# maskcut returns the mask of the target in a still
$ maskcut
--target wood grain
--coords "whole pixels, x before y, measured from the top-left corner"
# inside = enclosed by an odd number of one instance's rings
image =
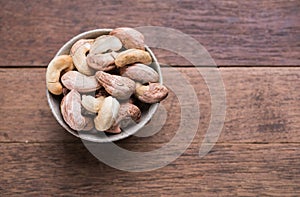
[[[52,143],[48,144],[40,144],[0,143],[0,159],[1,169],[0,190],[1,196],[24,196],[57,194],[65,196],[107,196],[161,196],[214,196],[218,195],[227,196],[300,196],[300,144],[290,144],[267,145],[260,144],[232,145],[220,144],[216,145],[210,153],[203,158],[199,159],[197,145],[193,144],[181,157],[166,167],[153,171],[136,173],[120,171],[107,166],[96,159],[87,151],[81,143],[59,144]]]
[[[115,0],[111,1],[100,1],[90,0],[82,2],[78,0],[70,1],[50,0],[37,2],[28,0],[22,1],[0,1],[1,10],[0,15],[0,54],[0,66],[46,66],[61,46],[74,35],[96,28],[111,28],[123,26],[135,27],[148,25],[174,28],[193,37],[206,48],[218,65],[226,66],[237,65],[273,65],[300,65],[299,54],[300,50],[299,39],[300,28],[299,11],[300,1],[296,0],[287,1],[283,0],[276,1],[272,0],[237,1],[233,0],[228,1],[206,0],[201,2],[196,0],[180,1],[156,1],[152,0],[130,1]],[[184,58],[172,53],[160,50],[156,53],[162,64],[179,65],[191,65]]]
[[[78,1],[47,0],[43,1],[18,0],[20,1],[0,1],[0,121],[0,196],[46,196],[50,195],[77,196],[300,196],[300,66],[300,22],[300,0],[258,0],[248,1],[226,0],[188,0],[184,1],[124,0],[98,1],[94,0]],[[200,123],[196,134],[188,148],[177,160],[162,168],[154,171],[134,173],[117,170],[97,160],[84,146],[81,140],[66,132],[56,121],[52,115],[46,100],[45,68],[54,55],[63,44],[75,35],[88,30],[99,28],[113,28],[122,26],[137,27],[146,25],[174,28],[190,36],[204,46],[218,65],[225,67],[219,69],[226,92],[226,118],[222,132],[212,150],[203,158],[199,158],[199,149],[209,125],[212,103],[209,90],[203,75],[214,70],[213,68],[195,68],[185,59],[178,54],[160,49],[153,49],[160,63],[173,66],[162,68],[165,83],[170,87],[174,87],[168,97],[160,106],[166,110],[166,121],[159,133],[149,137],[140,137],[132,136],[115,144],[131,151],[141,152],[155,150],[166,144],[175,136],[180,124],[180,119],[189,120],[185,127],[186,136],[193,129],[191,125]],[[194,112],[181,118],[180,114],[191,106],[195,108],[198,103],[200,108],[200,117],[196,117]],[[163,113],[157,113],[149,124],[149,128],[163,118]],[[179,85],[182,81],[180,75],[193,87]],[[194,101],[192,94],[185,91],[193,89],[198,97]],[[156,160],[169,157],[168,153],[163,153]],[[209,79],[215,82],[212,86],[219,80],[214,74]],[[185,95],[184,104],[179,101],[179,95]],[[181,141],[173,147],[179,147],[185,143]],[[130,157],[119,162],[127,163]]]
[[[227,106],[225,123],[220,137],[218,142],[235,143],[267,143],[300,142],[300,135],[299,131],[300,127],[300,91],[300,68],[276,68],[272,69],[266,68],[223,68],[219,70],[223,78],[226,94]],[[45,79],[45,69],[41,68],[34,68],[12,69],[0,69],[0,89],[2,90],[0,100],[0,117],[2,121],[0,128],[0,142],[59,142],[63,141],[68,142],[76,140],[63,129],[56,121],[51,113],[46,100]],[[168,114],[167,120],[162,129],[158,134],[148,138],[133,138],[129,141],[133,143],[138,141],[162,143],[168,142],[175,134],[179,126],[181,110],[185,109],[189,106],[195,106],[195,102],[199,102],[201,118],[192,116],[184,117],[192,123],[197,123],[199,120],[198,136],[199,143],[206,132],[209,124],[211,112],[210,94],[203,78],[196,68],[175,68],[192,86],[198,97],[198,101],[191,100],[191,96],[185,92],[186,88],[175,89],[161,105],[165,108]],[[178,83],[178,77],[172,72],[170,72],[172,68],[163,68],[164,81],[169,85]],[[174,92],[179,95],[186,94],[185,98],[186,104],[180,108],[179,101]],[[201,68],[200,71],[204,71],[211,70],[208,68]],[[218,78],[211,77],[213,81]]]

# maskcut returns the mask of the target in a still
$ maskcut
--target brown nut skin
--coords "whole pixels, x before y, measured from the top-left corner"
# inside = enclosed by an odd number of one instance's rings
[[[101,71],[107,71],[115,69],[116,67],[114,64],[115,58],[113,54],[114,52],[110,53],[100,54],[88,54],[87,58],[87,62],[88,66],[96,70]]]
[[[144,38],[143,34],[136,30],[132,28],[124,27],[120,27],[122,28],[117,28],[111,31],[109,35],[113,35],[120,39],[126,49],[136,48],[137,49],[145,50]]]
[[[105,132],[117,134],[117,133],[121,133],[122,130],[121,129],[119,125],[114,125],[116,126],[113,126],[107,130]]]
[[[123,66],[139,62],[147,65],[151,63],[152,61],[152,59],[149,53],[145,51],[137,49],[129,49],[122,52],[121,52],[116,56],[115,63],[117,67],[123,67]]]
[[[139,82],[143,84],[151,82],[153,83],[159,81],[159,76],[157,72],[155,70],[148,66],[140,63],[136,63],[130,66],[126,66],[121,68],[120,71],[121,76],[127,77],[135,81]]]
[[[121,128],[123,129],[134,123],[138,123],[141,117],[141,113],[140,109],[136,106],[128,102],[126,103],[122,103],[119,110],[118,115],[114,124],[111,128],[106,131],[106,132],[113,133],[119,133],[121,132]]]
[[[143,102],[148,103],[157,103],[166,98],[168,94],[168,90],[164,85],[157,83],[151,83],[147,86],[144,86],[138,83],[136,85],[136,90],[135,94],[138,99]]]
[[[120,106],[120,107],[117,119],[116,120],[116,124],[120,125],[121,128],[124,128],[133,123],[138,123],[141,117],[141,112],[139,108],[133,104],[129,103],[122,103]]]
[[[95,77],[96,76],[87,76],[77,71],[68,71],[70,72],[66,72],[61,78],[61,81],[64,86],[68,89],[70,90],[74,89],[78,91],[79,92],[83,93],[96,91],[97,89],[101,88],[101,85],[100,84]]]
[[[63,94],[62,92],[63,96],[66,96],[70,91],[70,90],[64,87],[63,88]]]
[[[62,55],[54,58],[49,64],[47,68],[46,75],[47,88],[52,94],[59,95],[63,93],[63,88],[60,82],[59,83],[60,76],[62,71],[69,71],[74,69],[73,61],[72,60],[71,56],[67,55]]]
[[[62,99],[61,106],[61,111],[63,118],[68,125],[73,129],[77,131],[87,130],[91,130],[93,127],[93,120],[90,118],[82,116],[81,111],[81,100],[80,95],[76,90],[72,90]]]
[[[123,100],[127,99],[134,93],[135,89],[135,82],[130,79],[129,78],[120,76],[114,75],[109,74],[102,71],[98,71],[95,75],[100,84],[102,85],[109,94],[118,99]]]

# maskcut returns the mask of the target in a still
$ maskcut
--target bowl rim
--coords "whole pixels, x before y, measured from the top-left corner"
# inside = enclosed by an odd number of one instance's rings
[[[54,109],[54,102],[53,97],[55,96],[51,94],[46,87],[46,93],[48,104],[50,108],[53,115],[58,123],[66,130],[73,135],[83,140],[94,142],[111,142],[121,140],[133,135],[141,129],[150,121],[154,114],[157,110],[160,104],[158,103],[151,104],[149,108],[147,113],[139,123],[133,126],[129,128],[132,128],[127,130],[121,132],[121,133],[108,136],[103,132],[93,133],[88,132],[84,131],[76,131],[70,128],[60,116]],[[54,57],[61,55],[66,54],[65,51],[71,47],[75,42],[81,39],[86,39],[94,37],[96,34],[100,34],[97,36],[105,35],[112,31],[113,29],[104,28],[106,29],[95,29],[83,32],[73,37],[62,46],[55,55]],[[148,51],[152,58],[154,64],[156,65],[155,68],[159,75],[159,83],[162,85],[163,81],[160,64],[158,62],[155,56],[149,47],[146,44],[145,47],[146,51]],[[101,138],[98,138],[100,134]],[[59,113],[61,113],[60,111],[59,109]]]

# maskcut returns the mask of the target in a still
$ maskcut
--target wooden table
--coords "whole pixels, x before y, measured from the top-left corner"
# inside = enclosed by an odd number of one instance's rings
[[[127,196],[161,195],[174,196],[274,196],[300,196],[300,67],[300,0],[270,0],[234,1],[229,0],[181,1],[156,1],[152,0],[132,1],[113,0],[109,1],[62,1],[56,0],[34,1],[27,0],[7,1],[1,0],[0,5],[0,79],[1,83],[0,110],[1,125],[0,130],[0,196],[46,195]],[[178,55],[163,51],[156,54],[161,62],[172,66],[184,74],[193,86],[197,94],[201,111],[198,131],[192,143],[182,156],[165,167],[154,171],[134,173],[117,170],[102,163],[89,153],[80,140],[67,133],[54,119],[47,104],[45,93],[45,76],[46,66],[61,46],[74,35],[91,29],[102,28],[111,28],[123,26],[136,27],[145,25],[161,26],[177,29],[199,41],[208,51],[217,64],[225,85],[227,104],[225,124],[216,145],[204,158],[199,158],[198,151],[209,124],[211,109],[210,97],[207,86],[202,78],[195,74],[196,68]],[[162,130],[155,135],[147,138],[131,137],[116,144],[132,151],[148,151],[158,148],[172,139],[178,127],[180,107],[175,95],[171,93],[163,104],[168,112],[168,119]],[[167,76],[169,67],[163,67],[163,73]]]

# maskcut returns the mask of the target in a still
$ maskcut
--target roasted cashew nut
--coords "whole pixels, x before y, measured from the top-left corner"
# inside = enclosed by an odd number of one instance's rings
[[[139,83],[136,83],[136,90],[135,94],[140,101],[147,103],[155,103],[159,102],[165,98],[166,98],[168,94],[168,90],[164,85],[157,83],[150,83],[149,85],[145,86]]]
[[[119,125],[114,125],[116,126],[113,125],[112,127],[107,130],[106,131],[106,132],[111,133],[118,134],[116,133],[121,133],[122,130],[121,129]]]
[[[125,103],[121,103],[120,107],[117,118],[115,122],[111,128],[106,131],[106,132],[113,133],[119,133],[122,131],[121,128],[123,129],[129,126],[129,125],[138,123],[141,117],[141,112],[139,108],[133,104],[129,102]]]
[[[94,120],[95,128],[99,131],[105,131],[109,129],[114,123],[117,117],[119,111],[120,105],[118,101],[114,98],[110,96],[104,99],[103,103],[99,112],[98,113],[97,117],[94,118]]]
[[[139,62],[147,65],[151,63],[152,61],[152,59],[149,53],[145,51],[137,49],[129,49],[120,53],[116,56],[115,63],[117,66],[118,67],[123,67],[123,66]]]
[[[118,99],[123,100],[127,99],[134,93],[135,89],[135,82],[129,78],[110,74],[102,71],[98,71],[95,75],[96,78],[99,82],[105,89],[108,93]]]
[[[94,39],[81,39],[77,41],[72,45],[72,46],[70,50],[70,54],[73,55],[79,47],[80,47],[86,43],[88,43],[92,45],[94,43]]]
[[[70,72],[66,72],[61,78],[61,81],[64,86],[68,89],[70,90],[74,89],[81,93],[91,92],[95,91],[101,87],[100,83],[99,83],[95,77],[96,76],[87,76],[77,71],[68,71]]]
[[[70,53],[70,54],[73,59],[74,64],[78,71],[88,76],[94,75],[94,70],[87,65],[87,60],[86,62],[87,54],[91,47],[91,43],[92,41],[90,39],[86,40],[83,39],[78,41],[72,46]]]
[[[60,82],[59,83],[60,76],[62,71],[69,71],[74,69],[73,61],[72,60],[71,56],[67,55],[62,55],[54,58],[49,64],[47,68],[46,75],[46,81],[48,90],[53,94],[58,95],[62,94],[63,90],[63,88]]]
[[[123,27],[121,28],[117,28],[110,32],[110,35],[113,35],[120,39],[126,49],[136,48],[137,49],[145,50],[144,37],[140,32],[132,28]]]
[[[98,37],[92,45],[90,51],[90,52],[87,57],[87,62],[88,66],[96,70],[106,71],[111,70],[115,68],[114,62],[117,55],[118,54],[114,51],[118,51],[122,48],[122,44],[121,42],[117,37],[108,35],[105,35]]]
[[[133,104],[129,103],[122,103],[120,106],[120,107],[117,119],[116,120],[115,125],[119,125],[122,128],[124,128],[131,124],[136,123],[138,123],[141,117],[141,112],[139,108]]]
[[[115,58],[115,52],[110,52],[112,53],[98,54],[89,54],[87,57],[87,62],[88,66],[96,70],[101,71],[108,71],[116,68],[115,64],[114,66]]]
[[[76,90],[72,90],[62,99],[61,106],[61,112],[64,119],[67,124],[73,129],[77,131],[86,130],[91,130],[93,127],[93,122],[91,118],[86,117],[82,116],[81,111],[81,100],[80,95]]]
[[[102,96],[96,98],[92,96],[88,95],[82,95],[82,106],[87,110],[93,113],[99,113],[97,112],[101,109],[104,99],[106,98]]]
[[[151,82],[153,83],[159,81],[159,76],[157,72],[152,68],[146,65],[140,63],[136,63],[132,65],[131,65],[127,67],[127,66],[121,68],[120,71],[121,76],[130,78],[131,79],[135,81],[139,82],[143,84]]]
[[[114,51],[118,51],[122,48],[122,44],[120,40],[117,37],[109,35],[105,35],[98,37],[92,45],[90,50],[90,54],[94,54],[92,55],[106,53]]]

